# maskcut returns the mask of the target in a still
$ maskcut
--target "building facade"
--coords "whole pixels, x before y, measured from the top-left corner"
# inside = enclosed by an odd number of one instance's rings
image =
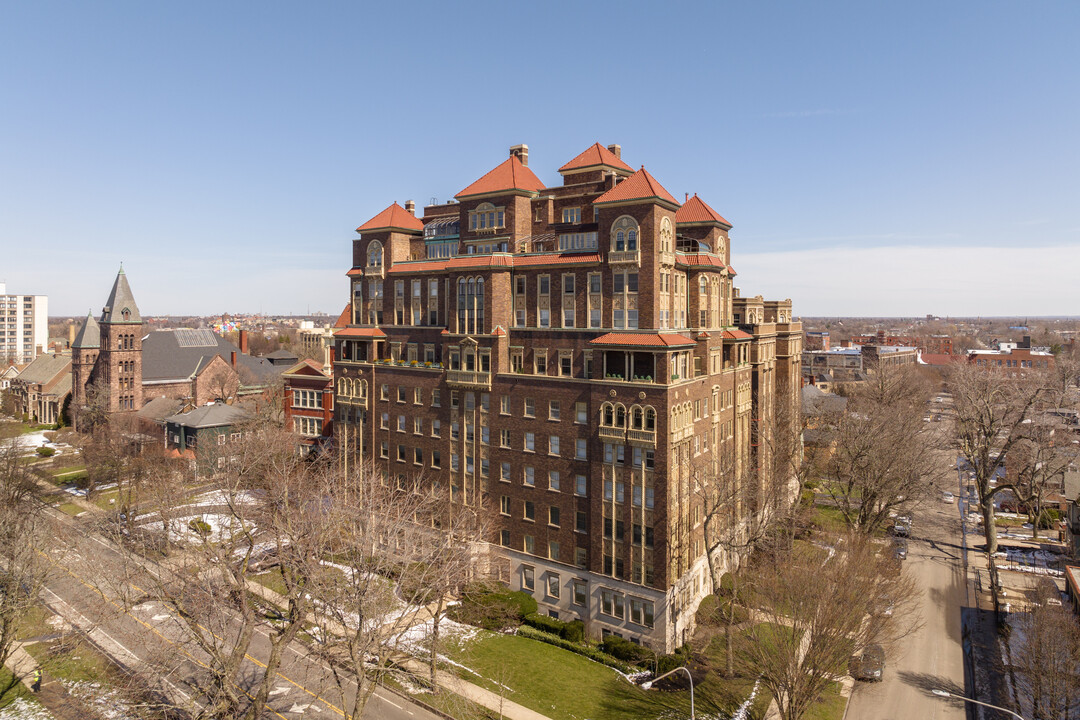
[[[0,282],[0,361],[19,363],[29,363],[48,349],[48,297],[43,295],[28,295],[6,294],[6,284]]]
[[[696,490],[700,470],[724,464],[757,479],[767,471],[762,433],[779,407],[797,408],[802,329],[792,316],[791,302],[739,296],[733,282],[727,221],[696,195],[680,203],[643,168],[636,172],[622,160],[620,148],[595,144],[559,169],[563,184],[547,188],[528,167],[528,147],[514,146],[509,158],[444,204],[427,206],[419,219],[411,203],[393,204],[357,229],[349,278],[351,301],[346,324],[335,333],[335,438],[347,431],[351,448],[376,462],[390,477],[420,476],[445,488],[450,504],[477,508],[494,522],[489,541],[504,581],[534,595],[543,610],[562,619],[582,619],[593,637],[614,633],[667,652],[689,638],[698,601],[710,591],[700,494]]]

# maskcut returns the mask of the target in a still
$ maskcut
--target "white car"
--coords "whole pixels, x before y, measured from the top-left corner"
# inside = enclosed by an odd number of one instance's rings
[[[942,493],[942,498],[943,502],[948,503],[954,503],[955,497],[953,493],[947,491]]]

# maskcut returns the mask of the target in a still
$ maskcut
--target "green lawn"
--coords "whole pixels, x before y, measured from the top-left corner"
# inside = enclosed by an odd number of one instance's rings
[[[455,648],[452,643],[445,654],[482,675],[483,679],[461,670],[462,677],[495,692],[500,692],[499,683],[513,689],[505,692],[507,698],[556,720],[616,720],[634,718],[651,720],[663,716],[689,716],[690,699],[688,690],[643,690],[631,684],[612,669],[569,651],[528,638],[481,632],[475,639]],[[754,681],[744,678],[724,679],[712,672],[694,688],[697,713],[729,715],[750,693]],[[759,693],[753,717],[760,717],[767,706],[768,698]]]
[[[19,682],[6,692],[0,693],[0,708],[3,708],[13,702],[19,697],[23,697],[27,699],[32,699],[32,693],[27,689],[23,683]],[[12,680],[12,672],[5,667],[0,666],[0,691],[8,687]]]
[[[75,682],[81,681],[92,682],[106,682],[113,668],[105,658],[95,649],[76,635],[69,635],[64,638],[47,643],[37,643],[26,646],[26,650],[44,669],[50,676]]]
[[[847,700],[840,693],[840,683],[830,683],[820,700],[808,710],[803,720],[842,720],[846,708]]]
[[[74,517],[86,511],[80,506],[70,501],[61,503],[58,508],[61,511],[73,517]]]
[[[275,569],[258,574],[250,576],[250,579],[277,593],[282,595],[286,594],[286,590],[284,581],[279,570]]]

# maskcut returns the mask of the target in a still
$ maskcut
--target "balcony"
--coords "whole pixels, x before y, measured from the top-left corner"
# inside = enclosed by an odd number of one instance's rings
[[[485,372],[458,370],[448,370],[446,380],[448,385],[489,390],[491,386],[491,372]]]
[[[672,430],[671,435],[671,439],[672,443],[677,443],[692,437],[694,433],[692,424],[678,429]]]
[[[608,264],[633,264],[640,265],[640,251],[625,251],[621,252],[608,252]]]
[[[341,395],[335,395],[335,403],[338,405],[347,405],[353,407],[367,408],[368,406],[367,396],[359,396],[353,397]]]
[[[607,440],[621,442],[625,441],[626,437],[626,430],[620,427],[600,426],[599,429],[599,437],[603,440]]]
[[[627,432],[627,439],[630,444],[645,447],[656,448],[656,432],[653,430],[641,430],[629,429]]]
[[[675,255],[673,252],[665,251],[661,251],[658,255],[658,260],[661,265],[673,266],[675,263]]]

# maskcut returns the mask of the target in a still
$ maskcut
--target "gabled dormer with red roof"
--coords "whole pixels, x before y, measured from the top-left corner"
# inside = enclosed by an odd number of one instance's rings
[[[516,145],[510,149],[510,157],[455,195],[460,204],[459,214],[461,242],[466,246],[461,252],[469,252],[468,246],[472,245],[475,252],[508,251],[510,238],[529,235],[531,231],[530,201],[544,189],[544,184],[528,167],[528,146]]]
[[[386,267],[410,259],[412,251],[412,243],[417,240],[422,246],[423,222],[414,216],[414,204],[409,200],[404,208],[395,201],[388,207],[355,229],[362,236],[353,242],[353,267],[360,269],[367,275],[381,275]]]
[[[675,216],[677,236],[676,248],[679,253],[713,253],[726,265],[730,256],[728,232],[733,226],[695,193],[692,197],[688,197]]]
[[[593,205],[607,205],[637,203],[644,201],[651,201],[665,206],[673,211],[679,208],[679,202],[642,166],[640,170],[621,182],[595,200]]]
[[[627,177],[633,174],[634,170],[621,159],[621,149],[619,145],[615,144],[604,147],[598,142],[592,145],[573,159],[559,168],[559,173],[564,177],[564,185],[576,184],[590,182],[601,182],[612,174],[622,177]]]

